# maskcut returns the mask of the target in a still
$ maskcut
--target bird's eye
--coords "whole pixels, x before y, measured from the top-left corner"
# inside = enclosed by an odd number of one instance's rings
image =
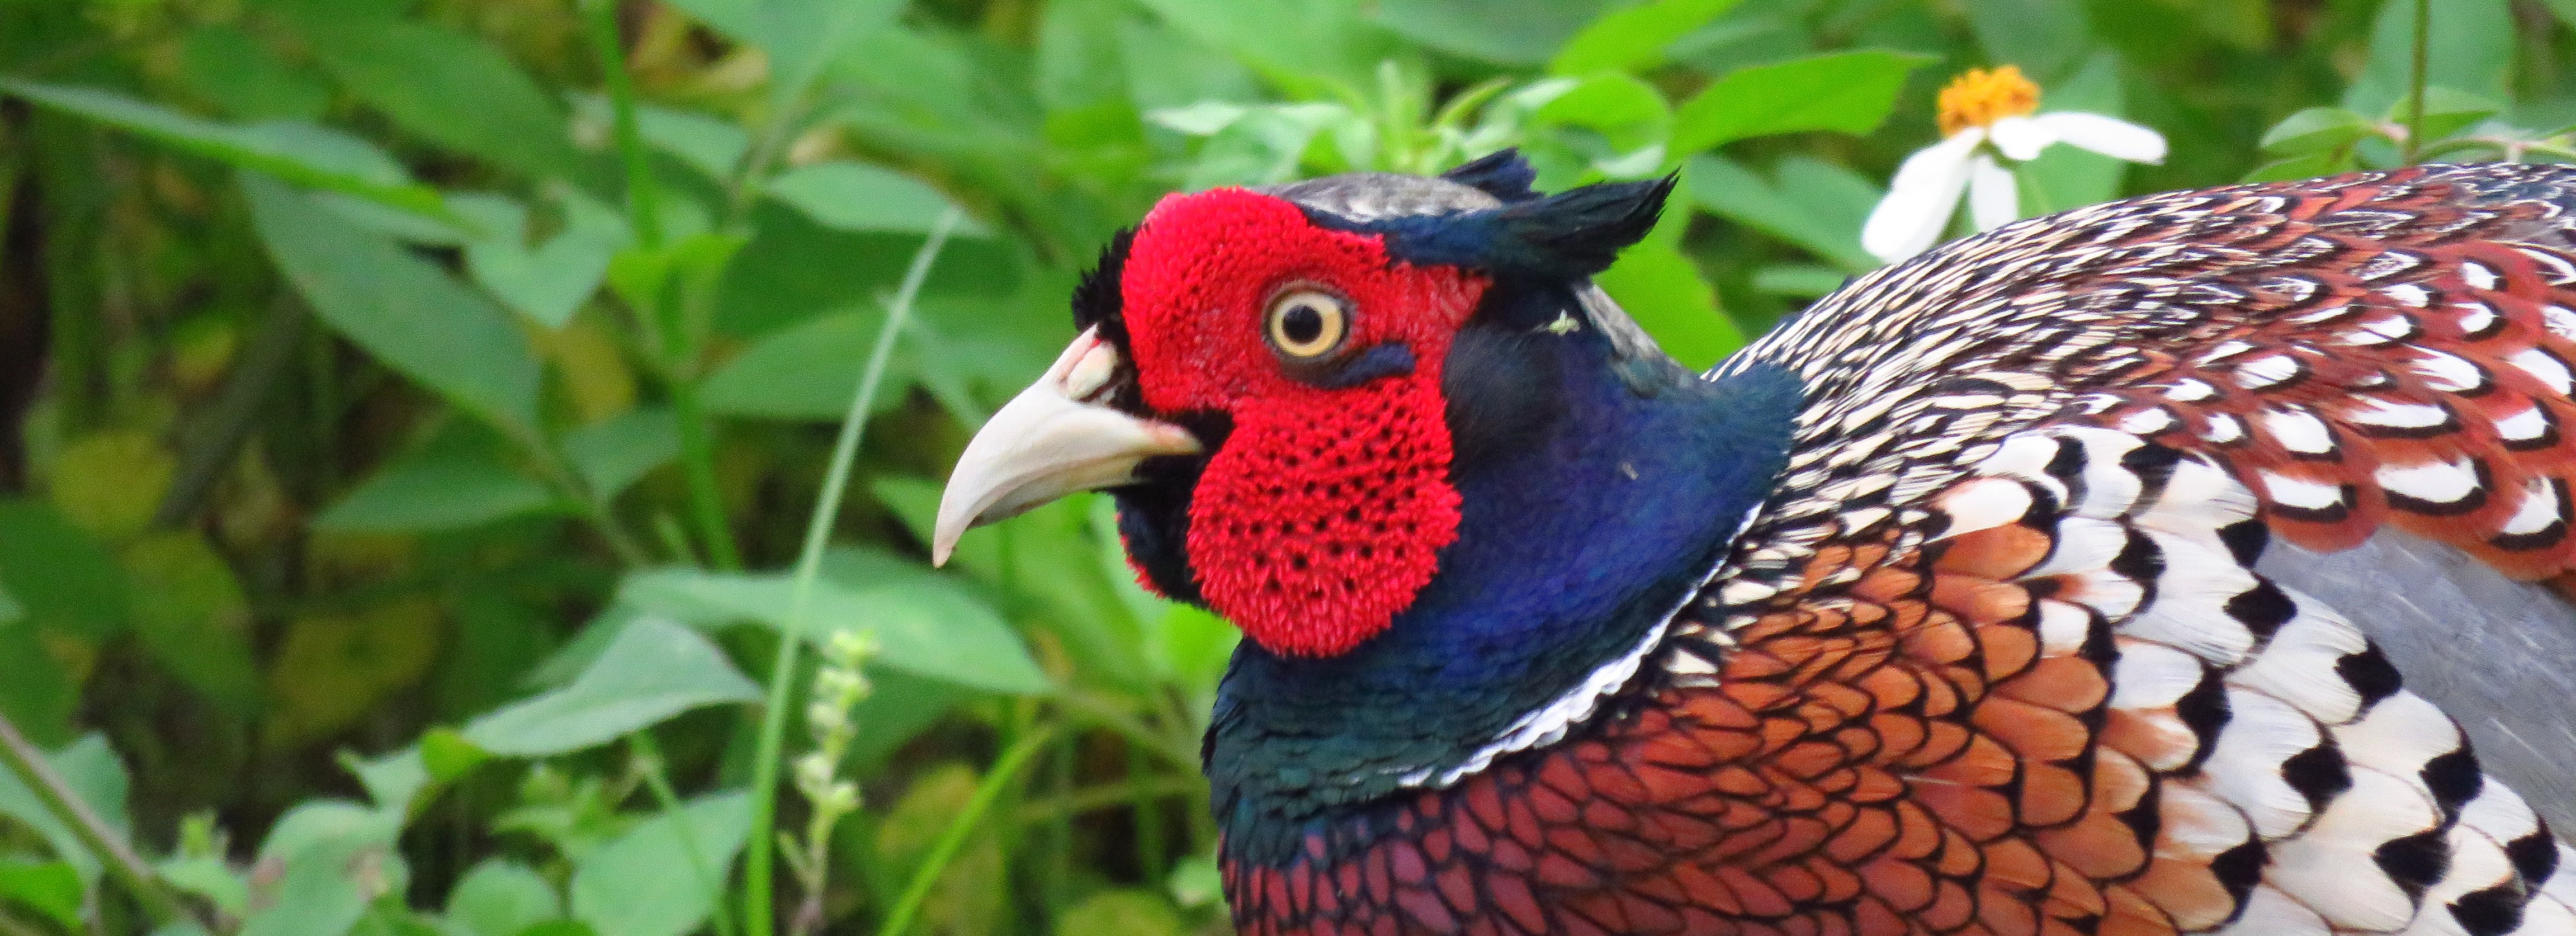
[[[1341,345],[1349,330],[1349,315],[1344,299],[1315,289],[1291,289],[1276,296],[1268,306],[1266,331],[1270,342],[1283,355],[1293,360],[1311,360],[1331,354]]]

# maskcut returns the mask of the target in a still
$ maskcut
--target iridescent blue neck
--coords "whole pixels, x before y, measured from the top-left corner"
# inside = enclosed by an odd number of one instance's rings
[[[1386,631],[1340,658],[1282,658],[1246,642],[1221,686],[1206,753],[1218,817],[1236,859],[1280,860],[1320,823],[1407,788],[1441,786],[1514,751],[1547,743],[1590,712],[1596,697],[1624,682],[1667,618],[1705,579],[1782,467],[1802,390],[1787,372],[1761,368],[1712,384],[1660,356],[1622,361],[1599,329],[1529,327],[1528,318],[1487,311],[1459,337],[1443,371],[1457,453],[1451,479],[1463,498],[1459,538],[1441,554],[1438,574]]]

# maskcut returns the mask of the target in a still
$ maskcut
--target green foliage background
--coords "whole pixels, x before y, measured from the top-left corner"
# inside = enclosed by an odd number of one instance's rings
[[[1232,630],[1142,594],[1121,563],[1104,501],[1079,497],[970,536],[947,571],[923,561],[939,481],[967,435],[1071,338],[1064,297],[1102,242],[1168,191],[1362,168],[1433,171],[1508,144],[1525,148],[1550,187],[1679,171],[1684,184],[1662,227],[1602,279],[1681,358],[1701,365],[1873,263],[1856,232],[1899,159],[1933,140],[1933,92],[1962,67],[2015,63],[2047,90],[2043,107],[2117,114],[2165,132],[2172,157],[2137,168],[2061,146],[2021,171],[2025,214],[2151,191],[2441,158],[2565,158],[2576,111],[2576,0],[2429,0],[2422,117],[2412,105],[2415,0],[580,0],[0,0],[0,711],[17,730],[0,798],[0,932],[654,936],[863,930],[1140,936],[1224,929],[1196,747]]]

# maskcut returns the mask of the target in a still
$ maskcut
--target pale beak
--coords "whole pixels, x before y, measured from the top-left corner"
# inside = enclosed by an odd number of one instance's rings
[[[1071,493],[1133,483],[1135,467],[1151,456],[1196,454],[1203,449],[1197,438],[1180,426],[1134,417],[1105,404],[1121,360],[1117,349],[1099,338],[1096,327],[1080,335],[1041,378],[994,414],[968,444],[954,469],[939,508],[932,547],[933,564],[944,564],[967,529],[1004,519]]]

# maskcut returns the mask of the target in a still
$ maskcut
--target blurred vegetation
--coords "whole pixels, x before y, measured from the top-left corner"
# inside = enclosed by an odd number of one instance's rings
[[[1681,358],[1702,365],[1872,262],[1856,232],[1898,160],[1934,139],[1932,94],[1962,67],[2012,62],[2045,87],[2044,108],[2117,114],[2167,133],[2171,158],[2138,168],[2060,146],[2021,172],[2026,214],[2141,192],[2437,158],[2564,158],[2576,107],[2576,0],[2429,0],[2422,115],[2412,104],[2415,0],[919,0],[0,0],[0,698],[1,932],[681,936],[853,931],[1144,936],[1224,930],[1196,743],[1234,634],[1220,621],[1146,597],[1124,569],[1103,499],[1076,498],[970,536],[950,570],[929,569],[922,549],[942,476],[969,432],[1071,338],[1064,297],[1102,242],[1168,191],[1362,168],[1433,171],[1508,144],[1532,154],[1547,187],[1681,171],[1668,221],[1603,280]]]

